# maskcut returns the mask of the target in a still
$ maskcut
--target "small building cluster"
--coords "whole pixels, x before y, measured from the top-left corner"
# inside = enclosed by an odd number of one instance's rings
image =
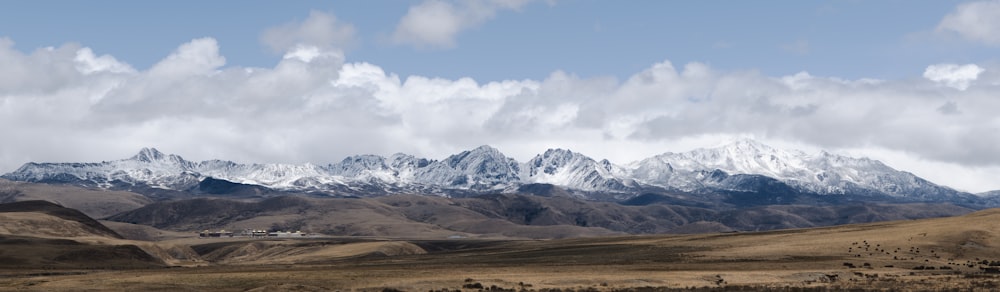
[[[309,234],[298,231],[270,231],[258,229],[243,229],[239,234],[232,232],[234,231],[220,230],[216,231],[204,230],[199,233],[199,237],[204,238],[210,238],[233,237],[237,236],[242,237],[258,238],[275,237],[280,237],[284,238],[289,237],[304,237]]]
[[[244,229],[240,234],[240,236],[249,237],[266,237],[269,235],[268,234],[267,230],[253,229]]]
[[[308,234],[300,231],[293,231],[295,232],[287,231],[272,231],[270,232],[266,230],[256,229],[244,229],[240,234],[240,236],[251,237],[302,237]]]
[[[306,233],[302,233],[301,231],[293,231],[295,232],[287,231],[278,231],[274,232],[269,232],[268,235],[270,237],[303,237],[307,235]]]
[[[199,233],[199,237],[217,237],[215,238],[224,237],[233,237],[234,233],[231,231],[223,230],[213,231],[207,230],[203,230],[203,231]]]

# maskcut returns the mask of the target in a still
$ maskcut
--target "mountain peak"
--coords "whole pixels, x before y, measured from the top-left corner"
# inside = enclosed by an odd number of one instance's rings
[[[504,163],[510,159],[497,149],[487,145],[483,145],[474,149],[465,151],[448,157],[444,160],[453,168],[461,168],[460,164],[476,164],[485,161],[496,161],[499,163]]]
[[[576,156],[582,156],[579,154],[575,153],[570,150],[559,148],[550,148],[543,153],[537,155],[527,163],[539,163],[544,160],[549,160],[553,159],[560,160],[568,160],[572,159]]]
[[[498,160],[502,161],[508,159],[504,154],[497,149],[487,145],[483,145],[471,150],[467,150],[457,154],[452,155],[445,159],[445,161],[451,168],[457,168],[459,164],[468,163],[474,163],[470,161],[491,160]]]
[[[498,153],[502,154],[499,150],[491,146],[487,145],[482,145],[478,147],[471,150],[470,151],[470,152],[475,153],[487,153],[496,154]]]
[[[777,149],[768,145],[753,139],[749,138],[742,138],[730,142],[717,148],[736,152],[749,153],[772,152],[776,151]]]
[[[587,191],[610,192],[618,194],[631,193],[645,186],[652,186],[685,192],[706,192],[740,186],[733,182],[705,180],[702,174],[718,171],[731,175],[748,175],[765,176],[784,183],[800,191],[821,194],[877,194],[900,197],[927,198],[961,195],[952,190],[929,183],[911,174],[893,169],[875,160],[834,155],[826,152],[814,155],[792,149],[775,148],[752,139],[738,139],[714,148],[702,148],[680,153],[667,152],[621,168],[606,160],[597,161],[580,153],[561,148],[551,148],[522,164],[487,144],[452,155],[440,161],[425,159],[398,153],[387,158],[375,155],[356,155],[323,167],[311,165],[245,164],[216,160],[195,163],[184,160],[179,156],[165,154],[154,148],[143,148],[132,158],[98,163],[29,163],[3,178],[28,181],[90,182],[102,186],[120,182],[135,185],[144,184],[160,188],[186,188],[199,182],[191,177],[202,176],[284,189],[361,190],[375,189],[387,192],[423,192],[450,189],[460,189],[476,191],[496,191],[527,183],[545,183]]]
[[[144,147],[135,155],[130,159],[133,160],[145,162],[149,162],[161,160],[166,156],[155,148],[149,147]]]
[[[545,164],[550,164],[547,168],[545,172],[551,174],[556,166],[562,166],[569,163],[574,158],[576,154],[569,150],[559,148],[553,149],[550,148],[543,153],[537,155],[526,164],[535,167],[541,167]]]
[[[573,153],[571,150],[559,148],[550,148],[545,151],[543,155],[547,156],[554,155],[572,155]]]

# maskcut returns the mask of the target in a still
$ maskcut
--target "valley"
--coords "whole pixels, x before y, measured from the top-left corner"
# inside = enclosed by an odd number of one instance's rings
[[[30,163],[0,179],[0,290],[74,291],[85,290],[203,291],[605,291],[742,290],[811,291],[861,289],[989,290],[1000,286],[1000,228],[990,223],[1000,219],[996,195],[967,193],[940,186],[872,160],[777,149],[748,140],[716,148],[665,154],[623,166],[597,160],[566,150],[552,149],[522,164],[486,145],[436,161],[399,154],[388,158],[360,154],[329,165],[242,164],[216,160],[194,162],[146,148],[132,158],[96,163]],[[242,230],[259,230],[261,237],[240,236]],[[198,236],[215,232],[219,237]]]
[[[338,291],[399,292],[910,291],[1000,291],[1000,104],[1000,0],[922,1],[796,1],[769,6],[745,1],[643,1],[409,0],[370,4],[362,1],[4,1],[0,3],[0,209],[0,291]]]
[[[207,229],[225,229],[229,230],[260,229],[298,231],[338,236],[374,236],[440,238],[446,237],[548,239],[636,234],[692,233],[771,230],[793,228],[803,228],[867,222],[952,216],[970,213],[973,209],[946,204],[915,203],[905,204],[851,204],[832,206],[780,205],[724,210],[662,204],[634,205],[586,201],[562,197],[545,197],[512,194],[508,195],[488,195],[466,198],[447,198],[413,195],[400,195],[372,198],[317,198],[297,196],[285,196],[253,201],[213,198],[187,199],[159,202],[108,217],[107,220],[155,227],[169,230],[195,232]]]
[[[153,291],[204,290],[237,291],[418,291],[499,289],[512,290],[612,291],[627,290],[667,291],[672,289],[805,291],[826,289],[991,290],[1000,283],[992,263],[1000,260],[1000,227],[990,223],[1000,219],[1000,210],[986,210],[963,216],[762,232],[716,233],[692,235],[616,236],[547,240],[501,239],[431,239],[376,237],[334,237],[291,239],[265,239],[225,238],[219,239],[177,238],[154,242],[145,242],[111,239],[82,241],[95,248],[132,242],[146,250],[168,246],[185,247],[187,259],[170,258],[183,252],[148,253],[159,259],[170,259],[171,264],[127,265],[121,261],[142,262],[142,258],[120,253],[104,253],[89,266],[14,267],[9,264],[0,269],[0,290],[79,291],[81,286],[93,290],[115,290],[120,289]],[[5,250],[33,251],[6,239]]]

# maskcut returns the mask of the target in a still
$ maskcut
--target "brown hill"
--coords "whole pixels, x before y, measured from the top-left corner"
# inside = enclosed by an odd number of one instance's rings
[[[955,217],[859,224],[807,229],[686,235],[627,236],[549,240],[507,240],[455,239],[388,241],[370,238],[210,241],[195,245],[194,250],[218,265],[185,269],[140,270],[35,278],[30,281],[0,277],[0,287],[50,291],[72,291],[84,284],[94,290],[209,290],[242,291],[253,289],[312,289],[338,291],[396,291],[487,290],[494,291],[555,289],[577,291],[810,291],[991,291],[996,289],[1000,276],[992,273],[1000,263],[1000,224],[1000,208]]]
[[[49,201],[22,201],[12,203],[0,204],[0,268],[33,269],[66,268],[91,268],[110,269],[160,267],[165,264],[162,259],[152,256],[139,246],[123,241],[120,235],[79,211],[63,207]]]
[[[290,264],[310,264],[327,263],[337,259],[366,257],[391,257],[407,255],[427,254],[425,250],[415,244],[403,241],[339,240],[252,240],[248,241],[214,243],[193,246],[194,250],[200,253],[204,259],[216,263],[233,265]]]
[[[141,248],[135,245],[114,245],[92,244],[66,239],[44,238],[25,236],[7,235],[0,235],[0,269],[15,269],[20,270],[43,269],[126,269],[160,267],[165,266],[161,260],[150,255]]]
[[[16,182],[0,179],[0,203],[6,203],[18,201],[41,200],[53,202],[66,207],[78,210],[92,218],[103,218],[111,215],[138,208],[152,202],[152,200],[139,194],[129,192],[82,188],[74,186]]]
[[[760,232],[666,236],[632,236],[533,241],[488,241],[462,240],[410,241],[431,253],[405,256],[338,261],[341,272],[352,271],[366,275],[365,281],[351,281],[347,278],[297,282],[303,284],[342,289],[369,289],[389,287],[404,290],[437,289],[481,282],[484,287],[496,286],[515,289],[527,282],[537,288],[590,287],[597,290],[655,287],[673,288],[704,287],[711,289],[761,290],[776,287],[841,289],[910,290],[970,289],[984,284],[978,280],[996,281],[982,270],[1000,261],[1000,225],[991,224],[1000,220],[1000,208],[956,217],[860,224],[831,227]],[[399,273],[403,270],[422,272]]]
[[[192,232],[181,232],[158,229],[150,226],[111,221],[103,220],[99,220],[98,222],[119,234],[126,239],[131,240],[156,242],[175,239],[190,238],[196,235]]]
[[[6,231],[5,234],[21,235],[67,237],[97,236],[121,239],[123,237],[100,223],[77,210],[64,207],[48,201],[21,201],[12,203],[0,204],[0,217],[5,219],[0,221],[0,231]]]
[[[454,235],[517,238],[561,238],[634,234],[690,233],[730,231],[754,231],[825,226],[866,222],[951,216],[969,213],[971,209],[945,204],[863,204],[824,206],[775,205],[720,211],[694,207],[657,204],[631,206],[607,202],[584,201],[563,197],[543,197],[528,195],[490,195],[456,199],[428,196],[399,195],[374,198],[313,198],[286,196],[251,202],[220,199],[192,199],[155,203],[107,218],[113,221],[141,224],[174,231],[197,231],[205,229],[227,229],[238,230],[246,228],[281,230],[295,230],[332,235],[441,238]]]
[[[445,198],[422,196],[397,196],[375,199],[315,198],[284,196],[252,202],[204,198],[155,203],[135,210],[112,216],[107,220],[152,226],[158,228],[177,231],[198,231],[206,229],[228,229],[232,230],[253,229],[292,230],[332,235],[355,236],[426,237],[441,238],[452,236],[481,236],[535,238],[556,238],[621,234],[601,228],[567,225],[533,226],[517,224],[501,218],[492,218],[465,208]]]

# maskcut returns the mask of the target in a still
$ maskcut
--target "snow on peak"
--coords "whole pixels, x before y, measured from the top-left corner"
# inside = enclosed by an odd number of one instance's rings
[[[415,174],[417,182],[432,185],[478,189],[492,189],[505,187],[507,184],[519,182],[520,165],[514,160],[507,157],[497,149],[485,145],[468,151],[464,151],[458,154],[452,155],[441,161],[431,163],[421,169]]]
[[[471,150],[461,152],[460,154],[454,155],[451,157],[464,157],[468,156],[475,157],[477,156],[488,157],[492,159],[503,159],[507,157],[499,150],[488,145],[483,145],[478,147]]]
[[[162,160],[164,158],[164,154],[155,148],[147,147],[148,148],[143,148],[135,155],[129,159],[144,162],[149,162]]]
[[[731,149],[732,151],[751,152],[768,152],[777,150],[777,149],[768,145],[753,139],[747,138],[739,138],[715,148],[722,148]]]
[[[621,168],[605,160],[599,162],[587,156],[564,149],[549,149],[542,154],[537,155],[522,167],[522,178],[528,182],[550,184],[585,190],[607,190],[620,191],[627,188],[618,176],[624,172]]]
[[[893,169],[878,161],[865,158],[852,158],[823,152],[812,154],[797,150],[788,150],[776,148],[753,140],[743,139],[713,148],[702,148],[680,153],[669,152],[631,164],[632,177],[643,183],[681,189],[690,191],[702,187],[703,179],[699,174],[718,170],[728,174],[747,174],[771,177],[804,190],[824,194],[842,194],[858,189],[865,189],[891,195],[906,196],[927,191],[921,189],[922,180],[912,174]]]
[[[719,169],[729,173],[755,174],[764,175],[780,179],[799,176],[806,166],[804,162],[810,156],[798,150],[781,150],[750,139],[741,139],[726,145],[714,148],[704,148],[678,154],[668,153],[660,156],[666,161],[672,161],[674,167],[680,166],[684,168],[695,167],[708,170]]]
[[[482,172],[505,171],[509,166],[509,162],[514,160],[507,157],[497,149],[486,145],[483,145],[472,150],[464,151],[458,154],[450,156],[442,161],[453,168],[469,174]]]
[[[388,169],[385,158],[375,155],[356,155],[347,157],[340,162],[338,166],[338,169],[346,173],[355,173],[368,170],[381,170]]]
[[[218,160],[190,162],[176,155],[167,155],[153,148],[145,148],[129,159],[97,163],[28,163],[3,178],[30,181],[64,181],[74,178],[104,186],[121,182],[182,190],[197,184],[197,180],[210,177],[241,183],[261,185],[281,189],[339,189],[343,186],[368,188],[374,184],[380,189],[401,191],[453,189],[496,191],[527,183],[546,183],[579,190],[623,193],[636,190],[644,184],[678,190],[696,192],[720,182],[706,180],[706,173],[745,174],[771,177],[798,189],[823,194],[841,194],[864,190],[899,196],[945,194],[951,190],[930,183],[911,174],[893,169],[875,160],[842,156],[824,152],[809,154],[801,151],[780,149],[749,139],[741,139],[718,147],[697,149],[679,153],[667,152],[624,166],[616,165],[606,160],[597,161],[585,155],[565,149],[549,149],[522,164],[506,156],[497,149],[486,145],[452,155],[439,161],[398,153],[387,158],[376,155],[359,155],[347,157],[339,162],[321,166],[310,164],[243,164]]]

